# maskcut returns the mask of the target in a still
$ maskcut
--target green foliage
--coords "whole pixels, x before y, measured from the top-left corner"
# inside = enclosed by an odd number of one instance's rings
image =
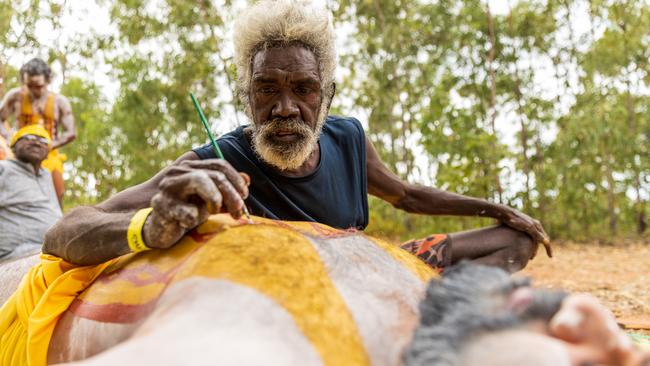
[[[650,7],[646,1],[528,0],[512,1],[507,13],[494,14],[485,1],[425,0],[343,0],[332,6],[336,28],[347,32],[340,53],[340,80],[332,111],[347,115],[360,112],[369,136],[387,165],[405,179],[513,205],[540,219],[554,238],[599,239],[643,234],[650,188],[650,97]],[[65,75],[61,93],[71,98],[78,127],[78,139],[63,151],[68,154],[66,205],[91,204],[145,180],[192,147],[207,140],[187,96],[190,91],[196,93],[216,131],[223,133],[240,123],[236,110],[242,110],[235,98],[235,76],[229,38],[235,7],[231,1],[147,0],[96,1],[109,12],[116,31],[109,34],[74,34],[71,42],[41,46],[35,35],[36,20],[49,23],[55,32],[62,32],[61,16],[70,10],[71,2],[23,0],[17,8],[0,1],[0,62],[8,88],[16,69],[6,66],[7,55],[21,48],[45,49],[52,63],[58,64]],[[399,211],[383,202],[371,198],[371,224],[367,231],[401,240],[430,233],[462,230],[492,223],[487,219],[413,216]],[[94,79],[94,64],[110,64],[112,80],[120,84],[116,97],[108,100]],[[579,32],[575,25],[578,9],[586,9],[591,30]],[[555,84],[553,94],[543,84]]]

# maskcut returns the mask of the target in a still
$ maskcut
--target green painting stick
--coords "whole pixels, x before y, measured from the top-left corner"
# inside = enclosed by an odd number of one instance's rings
[[[213,136],[204,113],[199,104],[193,93],[190,93],[191,98],[195,108],[199,115],[201,121],[206,130],[212,146],[215,152],[216,156],[220,159],[225,159],[216,141]],[[252,223],[248,209],[244,203],[243,210],[245,215],[250,223]]]

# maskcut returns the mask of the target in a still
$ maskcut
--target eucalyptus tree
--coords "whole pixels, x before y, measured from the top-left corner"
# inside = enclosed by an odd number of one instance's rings
[[[193,92],[200,101],[211,122],[221,120],[225,106],[235,104],[231,60],[224,43],[228,41],[224,19],[232,14],[230,1],[223,2],[178,0],[156,1],[135,1],[120,0],[113,3],[110,11],[112,20],[117,26],[119,34],[115,45],[126,51],[110,59],[121,88],[111,112],[110,123],[118,127],[123,135],[122,144],[118,147],[123,157],[121,168],[124,174],[120,182],[121,188],[143,181],[184,152],[206,140],[206,135],[189,98],[189,93]],[[231,113],[219,127],[219,131],[224,132],[236,125],[237,113]]]

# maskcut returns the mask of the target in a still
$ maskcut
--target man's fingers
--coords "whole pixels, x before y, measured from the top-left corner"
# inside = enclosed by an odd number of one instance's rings
[[[541,234],[543,239],[543,242],[546,243],[550,241],[550,239],[548,235],[545,231],[540,221],[536,220],[534,221],[535,225],[538,230]]]
[[[230,182],[229,180],[225,180],[224,176],[219,172],[209,172],[208,174],[213,181],[217,186],[223,198],[223,203],[227,211],[236,219],[242,215],[244,206],[245,204],[240,194]]]
[[[242,178],[243,179],[245,184],[247,187],[250,186],[251,180],[250,176],[247,174],[243,172],[239,172],[239,174]]]
[[[225,180],[225,176],[221,173],[198,170],[194,170],[182,175],[164,178],[159,185],[160,189],[168,195],[173,196],[180,200],[188,202],[192,196],[198,196],[202,201],[206,203],[210,213],[218,213],[221,207],[223,199],[222,194],[217,187]]]
[[[225,176],[235,189],[244,199],[248,197],[249,192],[248,189],[248,185],[245,179],[224,159],[208,159],[204,160],[188,160],[181,163],[181,165],[189,168],[196,169],[215,171],[219,172],[225,175]]]
[[[561,308],[551,321],[550,326],[551,333],[558,338],[574,343],[581,342],[587,343],[596,348],[610,352],[625,352],[631,350],[632,342],[618,326],[615,317],[612,312],[597,301],[593,296],[581,294],[575,294],[567,297],[563,302]]]
[[[204,205],[197,205],[183,201],[168,195],[162,194],[158,194],[153,197],[151,204],[154,209],[162,218],[176,222],[182,227],[186,229],[191,229],[206,221],[209,214]]]
[[[551,258],[553,257],[553,252],[552,248],[550,244],[550,242],[546,243],[544,243],[544,247],[547,255],[550,259]]]
[[[240,218],[245,204],[240,194],[232,184],[225,174],[220,171],[212,170],[192,170],[185,174],[166,178],[161,182],[160,186],[161,190],[170,194],[183,201],[187,202],[196,196],[207,204],[208,211],[211,213],[219,213],[223,203],[226,210],[235,218]]]
[[[540,221],[536,220],[525,214],[511,208],[508,215],[504,223],[514,229],[527,233],[536,245],[543,244],[548,257],[552,257],[553,255],[549,237],[545,231]],[[537,253],[537,246],[531,258],[532,259]]]
[[[541,238],[540,242],[544,245],[546,252],[547,256],[550,258],[554,257],[553,256],[552,248],[550,244],[550,239],[548,235],[545,231],[541,223],[537,220],[535,220],[535,225],[537,229],[540,234]]]

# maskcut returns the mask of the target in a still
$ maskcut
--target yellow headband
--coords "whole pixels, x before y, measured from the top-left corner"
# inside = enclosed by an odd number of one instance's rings
[[[22,137],[29,135],[33,135],[45,138],[48,140],[48,146],[51,142],[51,139],[46,129],[40,125],[35,124],[29,125],[22,128],[15,133],[11,139],[10,147],[13,147],[18,140]]]

